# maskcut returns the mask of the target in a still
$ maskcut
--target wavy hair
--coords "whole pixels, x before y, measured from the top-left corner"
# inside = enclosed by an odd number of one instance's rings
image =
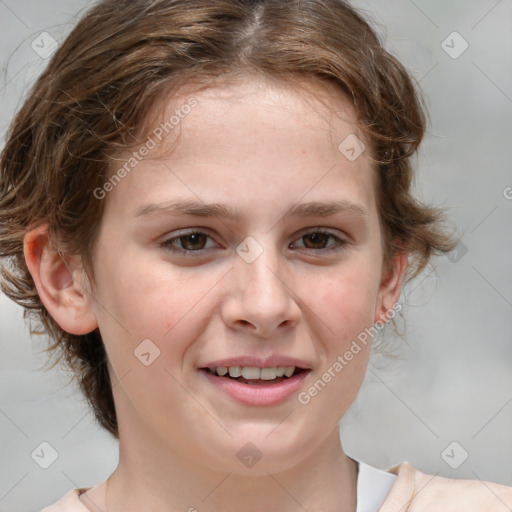
[[[23,241],[28,228],[45,221],[53,241],[64,253],[81,255],[86,269],[92,274],[91,254],[105,201],[98,201],[93,191],[104,184],[110,173],[110,155],[134,145],[144,134],[147,114],[158,100],[183,85],[200,87],[220,77],[253,71],[288,83],[307,78],[335,85],[354,104],[360,128],[371,145],[375,170],[378,175],[376,195],[384,249],[384,265],[389,264],[398,250],[409,252],[406,281],[415,277],[425,268],[433,254],[450,252],[456,245],[444,228],[443,210],[423,204],[412,195],[413,168],[410,162],[424,135],[426,120],[424,104],[416,84],[400,62],[386,50],[368,21],[347,2],[342,0],[105,0],[99,2],[83,16],[53,56],[10,125],[0,162],[0,269],[2,292],[25,308],[24,316],[32,321],[32,332],[46,333],[52,342],[46,350],[70,368],[101,426],[118,439],[118,427],[105,350],[98,329],[86,335],[73,335],[62,330],[42,304],[24,258]]]

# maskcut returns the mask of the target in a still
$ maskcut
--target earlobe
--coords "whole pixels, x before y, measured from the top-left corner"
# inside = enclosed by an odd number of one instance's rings
[[[63,330],[71,334],[82,335],[90,332],[98,327],[92,306],[92,298],[89,291],[78,281],[77,276],[79,272],[79,256],[64,256],[56,250],[48,236],[48,225],[44,224],[29,231],[24,237],[24,253],[27,266],[31,274],[41,300],[50,314]]]
[[[408,252],[400,252],[395,255],[392,266],[383,277],[381,283],[375,309],[374,323],[378,321],[387,322],[389,319],[389,313],[393,308],[399,299],[402,287],[404,277],[408,261]]]

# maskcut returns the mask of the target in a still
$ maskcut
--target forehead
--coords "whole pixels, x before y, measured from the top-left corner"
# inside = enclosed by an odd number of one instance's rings
[[[174,114],[178,112],[193,98],[212,114],[219,113],[224,116],[224,123],[218,116],[216,120],[219,126],[228,124],[230,116],[247,114],[255,106],[260,112],[258,119],[246,117],[246,127],[250,128],[256,120],[261,122],[264,117],[268,118],[268,130],[277,124],[300,130],[322,130],[326,133],[340,131],[340,121],[346,124],[349,132],[355,134],[363,141],[364,137],[358,124],[356,111],[348,96],[338,87],[331,83],[312,78],[294,78],[287,81],[254,73],[249,73],[234,76],[222,77],[200,88],[185,84],[168,96],[163,96],[153,106],[148,115],[149,122],[148,126],[152,127],[164,125]],[[168,142],[172,142],[173,135],[178,136],[184,126],[191,126],[197,116],[191,115],[191,120],[186,123],[178,123],[177,129],[168,134]],[[289,116],[308,116],[307,120],[293,126]],[[200,131],[201,126],[194,126],[197,135]],[[184,117],[189,117],[187,112]],[[342,134],[338,133],[336,138]]]
[[[341,176],[345,190],[368,204],[373,202],[373,172],[366,151],[357,160],[351,161],[340,151],[340,145],[352,136],[368,147],[358,126],[356,112],[346,95],[333,85],[311,80],[284,82],[252,75],[217,82],[202,89],[184,87],[170,96],[161,98],[147,117],[151,119],[149,135],[157,142],[153,148],[115,191],[113,196],[117,196],[132,183],[136,185],[137,200],[145,196],[156,201],[166,201],[170,190],[200,196],[207,190],[216,196],[209,199],[219,202],[234,201],[237,190],[251,188],[254,192],[267,186],[266,198],[271,199],[273,190],[275,200],[284,190],[297,199],[311,188],[310,195],[329,188],[334,195]]]

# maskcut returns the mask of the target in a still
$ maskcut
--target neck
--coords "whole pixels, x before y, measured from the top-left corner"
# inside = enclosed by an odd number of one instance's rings
[[[103,512],[133,512],[143,510],[147,512],[201,511],[246,512],[272,511],[289,512],[300,510],[311,512],[354,512],[356,505],[357,463],[343,452],[337,426],[328,438],[311,454],[293,466],[281,471],[267,471],[255,476],[250,473],[221,472],[190,459],[178,458],[175,453],[165,452],[141,436],[146,442],[131,440],[129,444],[120,442],[120,457],[118,467],[108,479]],[[102,498],[95,500],[98,505]]]

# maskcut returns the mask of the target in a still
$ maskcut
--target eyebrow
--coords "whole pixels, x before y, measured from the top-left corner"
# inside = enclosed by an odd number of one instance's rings
[[[217,203],[211,203],[209,204],[194,200],[173,200],[160,203],[144,205],[137,210],[134,216],[137,217],[162,214],[171,215],[189,215],[201,217],[211,217],[233,221],[237,221],[242,217],[239,211],[229,206]],[[359,217],[364,218],[368,216],[367,210],[361,206],[346,200],[339,200],[325,202],[315,201],[293,205],[285,216],[300,217],[326,217],[341,213],[345,213],[355,217]]]

